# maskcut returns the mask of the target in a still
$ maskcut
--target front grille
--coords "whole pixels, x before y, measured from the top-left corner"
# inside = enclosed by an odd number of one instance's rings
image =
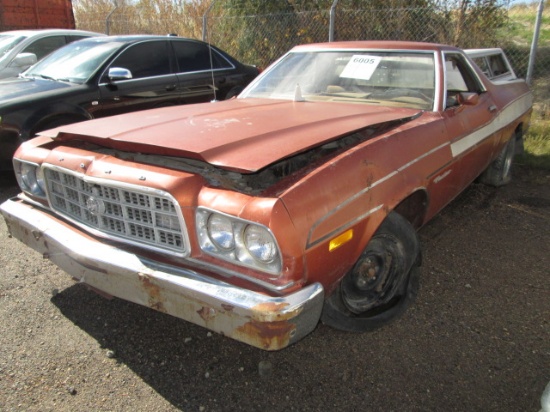
[[[116,238],[148,247],[181,254],[186,253],[185,234],[183,224],[173,198],[166,193],[140,188],[118,185],[112,182],[85,181],[83,177],[60,169],[45,168],[44,175],[51,207],[58,213],[80,223],[84,226],[103,233],[109,237]]]

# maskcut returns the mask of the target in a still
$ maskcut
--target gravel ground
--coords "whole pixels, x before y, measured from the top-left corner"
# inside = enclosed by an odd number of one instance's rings
[[[107,300],[72,282],[69,276],[8,235],[5,224],[0,222],[0,411],[337,411],[539,411],[541,393],[550,378],[550,177],[549,173],[516,168],[514,182],[498,190],[474,184],[420,232],[424,253],[420,292],[416,303],[399,321],[369,334],[347,334],[322,325],[302,341],[282,351],[266,353],[174,318],[122,300]],[[16,184],[9,174],[0,176],[0,201],[17,194]]]

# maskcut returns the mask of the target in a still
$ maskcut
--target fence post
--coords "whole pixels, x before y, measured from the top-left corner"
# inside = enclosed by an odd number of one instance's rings
[[[330,9],[330,14],[329,33],[329,42],[333,42],[334,40],[334,36],[335,16],[335,11],[338,1],[339,0],[334,0]]]
[[[207,17],[211,10],[215,2],[215,0],[213,0],[203,16],[202,21],[203,19],[202,34],[202,40],[206,42],[207,40],[208,29],[207,28]]]
[[[106,35],[110,35],[110,27],[111,17],[118,7],[118,1],[116,0],[114,2],[115,6],[113,10],[110,11],[106,18],[105,25],[105,27]]]
[[[530,86],[532,83],[532,78],[533,74],[536,55],[536,51],[539,37],[540,29],[542,18],[544,4],[544,0],[540,0],[537,15],[534,33],[530,52],[528,68],[526,77],[526,81]]]

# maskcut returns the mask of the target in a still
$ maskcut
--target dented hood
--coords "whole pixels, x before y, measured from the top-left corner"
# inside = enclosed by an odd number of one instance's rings
[[[259,99],[234,99],[229,101],[182,106],[138,112],[65,126],[40,133],[60,141],[78,139],[125,151],[191,158],[204,161],[226,169],[247,173],[254,172],[280,160],[368,126],[387,122],[412,118],[419,114],[419,110],[355,104],[320,102],[298,102],[283,100]]]

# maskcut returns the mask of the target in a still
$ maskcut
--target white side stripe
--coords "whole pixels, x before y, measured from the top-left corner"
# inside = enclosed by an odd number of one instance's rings
[[[453,157],[456,157],[495,133],[525,113],[532,105],[533,98],[531,93],[527,93],[510,104],[506,107],[495,117],[493,121],[472,133],[451,144],[451,149]]]

